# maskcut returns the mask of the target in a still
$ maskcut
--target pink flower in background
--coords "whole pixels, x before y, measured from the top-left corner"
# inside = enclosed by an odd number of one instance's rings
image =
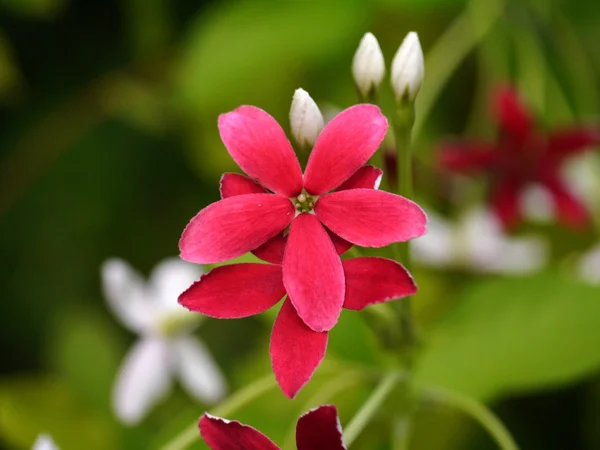
[[[278,303],[286,294],[286,287],[284,283],[285,259],[284,251],[289,247],[289,240],[296,235],[285,236],[281,233],[253,253],[270,264],[251,263],[235,264],[215,268],[179,296],[179,303],[193,311],[213,317],[225,319],[246,317],[263,312]],[[275,322],[271,337],[270,352],[274,374],[284,393],[291,398],[307,383],[324,357],[327,347],[328,333],[314,331],[301,320],[293,305],[293,295],[288,294]],[[364,257],[341,261],[345,283],[344,289],[345,295],[343,308],[359,311],[369,305],[414,294],[417,289],[411,276],[398,262],[382,258]],[[224,198],[243,194],[257,186],[252,180],[237,174],[225,174],[221,183],[221,193]],[[382,172],[372,166],[365,166],[338,189],[355,188],[376,188]],[[334,235],[336,256],[347,250],[349,246]],[[296,220],[302,226],[305,221],[315,217],[308,214],[301,214]]]
[[[520,196],[529,185],[533,183],[543,186],[553,199],[555,214],[558,221],[571,228],[578,229],[588,226],[590,222],[590,215],[584,206],[562,179],[561,170],[567,159],[588,150],[599,142],[600,134],[597,127],[571,126],[555,130],[545,135],[535,128],[533,116],[521,102],[516,92],[510,88],[502,88],[496,92],[493,110],[500,130],[498,142],[488,143],[471,141],[443,144],[440,153],[440,161],[443,168],[450,171],[468,174],[487,172],[491,177],[491,205],[495,213],[507,229],[514,228],[521,220]]]
[[[278,446],[267,437],[255,429],[236,421],[231,421],[212,416],[206,413],[200,419],[199,426],[201,435],[211,450],[232,450],[236,449],[253,450],[279,450]],[[345,450],[346,448],[343,442],[341,426],[335,406],[325,405],[312,410],[300,417],[296,427],[296,445],[298,450]]]
[[[219,117],[219,128],[222,140],[233,159],[255,181],[241,175],[225,174],[223,181],[223,199],[203,209],[189,223],[180,240],[181,258],[198,263],[213,263],[225,261],[255,250],[260,254],[262,246],[278,245],[283,231],[290,227],[281,269],[283,286],[302,321],[314,331],[323,332],[334,327],[344,303],[346,285],[343,266],[335,247],[357,245],[368,247],[382,247],[394,242],[409,240],[425,233],[426,217],[418,205],[402,197],[373,189],[356,188],[339,190],[341,186],[357,172],[377,150],[387,131],[387,120],[375,105],[355,105],[343,111],[328,123],[318,137],[303,175],[293,149],[279,124],[267,113],[257,107],[243,106]],[[243,195],[228,196],[227,191],[232,185],[244,191]]]

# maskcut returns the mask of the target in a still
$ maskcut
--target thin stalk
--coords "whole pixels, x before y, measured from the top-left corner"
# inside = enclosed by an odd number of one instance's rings
[[[214,416],[224,417],[237,410],[271,390],[278,386],[272,374],[268,375],[259,379],[237,391],[211,412]],[[197,421],[186,428],[172,440],[159,449],[161,450],[183,450],[187,448],[200,438]]]
[[[509,431],[495,414],[482,403],[461,393],[437,387],[429,387],[424,390],[424,393],[434,400],[454,407],[462,411],[471,417],[483,427],[493,439],[501,450],[518,450],[519,448]]]
[[[364,429],[396,385],[396,384],[403,376],[399,373],[395,371],[385,376],[361,408],[344,428],[344,441],[348,447],[350,446]]]

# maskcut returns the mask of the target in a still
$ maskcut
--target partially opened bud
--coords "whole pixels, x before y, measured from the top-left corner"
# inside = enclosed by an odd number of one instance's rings
[[[357,87],[363,99],[368,100],[373,98],[385,74],[385,65],[384,58],[376,37],[369,32],[364,35],[354,56],[352,67],[353,76]]]
[[[296,141],[301,148],[308,148],[313,146],[319,134],[324,126],[324,119],[317,105],[307,92],[300,88],[295,91],[292,102],[290,113],[291,131]]]
[[[391,83],[396,96],[396,102],[406,100],[413,102],[421,86],[424,75],[424,59],[418,36],[416,32],[410,32],[405,38],[398,50],[392,62],[391,75]]]

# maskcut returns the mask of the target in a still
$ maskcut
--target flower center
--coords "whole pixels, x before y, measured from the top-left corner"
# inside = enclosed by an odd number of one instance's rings
[[[310,212],[313,210],[316,201],[318,197],[316,196],[312,196],[304,191],[296,197],[291,199],[294,204],[295,208],[298,213],[305,213]]]

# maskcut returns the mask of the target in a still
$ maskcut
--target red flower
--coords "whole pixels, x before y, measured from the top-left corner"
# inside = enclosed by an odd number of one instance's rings
[[[180,295],[179,302],[188,309],[216,318],[242,318],[261,313],[274,305],[286,295],[284,273],[285,249],[292,245],[291,239],[308,239],[308,235],[315,235],[320,226],[315,216],[310,214],[300,214],[292,225],[300,227],[300,232],[285,236],[281,233],[253,253],[271,264],[249,263],[228,265],[215,268]],[[325,355],[329,333],[313,331],[301,320],[292,304],[292,296],[288,295],[279,313],[272,331],[270,349],[273,370],[277,381],[286,395],[291,398],[308,382]],[[417,289],[411,276],[399,263],[384,258],[362,257],[341,261],[345,283],[343,308],[354,310],[361,310],[368,305],[414,294]],[[221,193],[224,198],[241,195],[260,186],[248,178],[234,174],[225,174],[221,183]],[[357,188],[362,189],[374,188],[382,172],[373,166],[365,166],[337,189]],[[336,256],[348,250],[349,244],[332,234]],[[318,246],[329,240],[328,234],[321,231]]]
[[[587,210],[573,194],[561,179],[560,170],[566,159],[573,155],[583,152],[598,143],[600,135],[597,128],[574,126],[559,129],[544,135],[535,128],[532,115],[520,101],[515,91],[509,88],[501,88],[496,93],[493,110],[500,128],[499,138],[496,143],[462,142],[443,146],[440,153],[441,164],[445,169],[468,174],[486,171],[492,176],[491,197],[492,207],[505,227],[511,229],[519,223],[522,215],[519,203],[520,194],[529,183],[539,183],[547,189],[554,201],[557,219],[565,225],[574,228],[582,228],[589,224],[590,216]]]
[[[361,168],[377,149],[387,131],[387,121],[375,105],[356,105],[338,114],[322,131],[314,146],[303,178],[299,162],[282,129],[272,117],[257,107],[243,106],[218,118],[221,137],[231,156],[246,173],[260,184],[250,185],[245,177],[225,175],[246,188],[244,195],[229,197],[210,205],[193,218],[185,230],[180,241],[181,258],[198,263],[216,263],[240,256],[261,246],[291,225],[283,262],[283,283],[299,316],[314,331],[327,331],[335,325],[344,303],[345,281],[343,267],[328,229],[335,234],[334,240],[369,247],[382,247],[394,242],[412,239],[425,233],[426,217],[418,205],[402,197],[373,189],[338,190],[340,186]]]
[[[234,450],[238,449],[251,450],[279,450],[278,446],[267,437],[255,429],[236,421],[230,421],[209,415],[205,413],[199,421],[200,434],[211,450]],[[346,450],[342,437],[342,432],[336,408],[331,404],[313,409],[299,418],[296,428],[296,444],[298,450]]]

